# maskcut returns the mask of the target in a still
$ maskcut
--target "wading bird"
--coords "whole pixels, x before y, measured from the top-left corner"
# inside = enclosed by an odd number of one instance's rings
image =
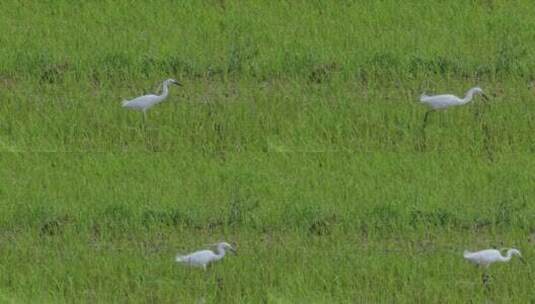
[[[456,96],[451,94],[447,94],[430,96],[423,93],[420,98],[420,102],[428,105],[431,109],[427,111],[424,117],[424,127],[427,122],[428,116],[432,111],[449,108],[449,107],[463,105],[471,101],[475,94],[481,94],[483,98],[488,100],[488,98],[480,87],[475,87],[468,90],[464,98],[460,98]]]
[[[229,244],[225,242],[221,242],[216,245],[216,251],[208,250],[202,250],[192,253],[188,255],[176,255],[176,262],[183,263],[190,266],[199,267],[203,267],[206,271],[208,264],[217,261],[221,259],[225,256],[227,249],[235,253],[235,249]]]
[[[502,256],[500,251],[496,249],[488,249],[475,252],[472,252],[465,250],[463,254],[464,258],[469,261],[479,266],[484,268],[486,270],[492,263],[499,262],[506,262],[510,261],[513,255],[518,255],[521,261],[525,263],[520,251],[514,248],[510,248],[507,252],[506,256]],[[482,275],[482,281],[485,288],[489,289],[488,282],[489,284],[489,276],[485,271]]]
[[[502,256],[500,251],[496,249],[488,249],[475,252],[472,252],[465,250],[463,255],[465,259],[479,266],[486,268],[491,264],[497,262],[506,262],[510,261],[513,255],[517,255],[523,263],[524,261],[520,252],[520,251],[514,248],[510,248],[507,252],[506,256]]]
[[[173,79],[168,79],[163,82],[163,89],[161,95],[151,95],[153,94],[141,96],[131,100],[122,100],[122,107],[127,108],[133,109],[138,111],[142,111],[144,119],[146,119],[146,111],[155,105],[161,102],[167,98],[168,94],[168,88],[169,84],[173,84],[181,86],[179,82]]]

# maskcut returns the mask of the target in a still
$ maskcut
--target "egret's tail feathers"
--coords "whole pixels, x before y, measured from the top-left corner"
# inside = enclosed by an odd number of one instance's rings
[[[177,255],[175,259],[177,263],[178,262],[186,262],[185,256]]]
[[[130,102],[127,100],[123,100],[122,102],[122,106],[124,107]]]
[[[463,255],[465,257],[469,256],[471,253],[470,251],[466,250],[464,250]]]

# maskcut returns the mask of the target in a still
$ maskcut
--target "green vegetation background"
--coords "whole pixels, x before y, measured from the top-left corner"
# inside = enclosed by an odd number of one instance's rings
[[[275,303],[464,303],[468,302],[527,303],[535,301],[532,285],[535,181],[535,1],[125,1],[12,1],[0,2],[0,294],[0,303],[42,302]],[[481,286],[481,271],[461,259],[463,249],[517,246],[528,260],[527,266],[514,262],[493,267],[490,291]],[[417,102],[421,92],[462,94],[477,84],[492,98],[433,114],[425,131],[421,128],[425,108]],[[229,256],[206,272],[177,265],[172,260],[177,252],[185,253],[222,239],[238,243],[238,256]],[[145,125],[140,114],[122,109],[119,101],[157,90],[163,78],[178,78],[185,86],[171,88],[170,98],[150,111]]]

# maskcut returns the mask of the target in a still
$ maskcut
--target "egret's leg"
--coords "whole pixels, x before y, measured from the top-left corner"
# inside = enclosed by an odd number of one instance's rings
[[[216,275],[216,279],[217,289],[222,292],[224,287],[222,278],[220,276]]]
[[[146,111],[144,110],[142,112],[143,114],[143,118],[141,128],[143,133],[144,132],[146,131],[147,118]]]
[[[426,144],[426,138],[425,129],[427,124],[428,118],[432,110],[428,110],[425,114],[421,131],[422,132],[421,137],[421,141],[419,147],[419,148],[421,151],[425,150]]]
[[[433,110],[430,110],[426,112],[424,117],[423,124],[423,128],[425,128],[427,124],[429,115],[432,111]]]
[[[205,282],[202,284],[204,285],[203,292],[202,291],[203,296],[200,298],[199,303],[205,303],[202,301],[205,301],[205,296],[209,294],[209,287],[210,283],[209,280],[209,276],[208,265],[206,264],[202,265],[202,266],[204,270],[203,277],[205,278],[201,281]]]
[[[486,270],[482,275],[482,281],[484,288],[488,291],[490,291],[490,275],[489,275]]]

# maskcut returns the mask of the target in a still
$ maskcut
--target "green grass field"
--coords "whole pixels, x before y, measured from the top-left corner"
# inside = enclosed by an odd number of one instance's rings
[[[0,284],[0,303],[535,303],[533,284],[535,247],[535,2],[526,0],[418,1],[229,1],[67,1],[12,1],[0,2]],[[514,247],[521,249],[528,266],[515,261],[490,267],[490,289],[483,288],[480,270],[462,259],[464,249]],[[478,99],[465,106],[433,113],[426,129],[421,128],[426,108],[417,101],[422,92],[462,94],[477,84],[492,98],[487,104]],[[175,264],[174,255],[195,250],[220,240],[237,243],[238,255],[230,255],[205,272]],[[156,91],[164,78],[178,78],[185,86],[171,88],[169,99],[150,110],[145,125],[141,114],[121,108],[121,100]]]

